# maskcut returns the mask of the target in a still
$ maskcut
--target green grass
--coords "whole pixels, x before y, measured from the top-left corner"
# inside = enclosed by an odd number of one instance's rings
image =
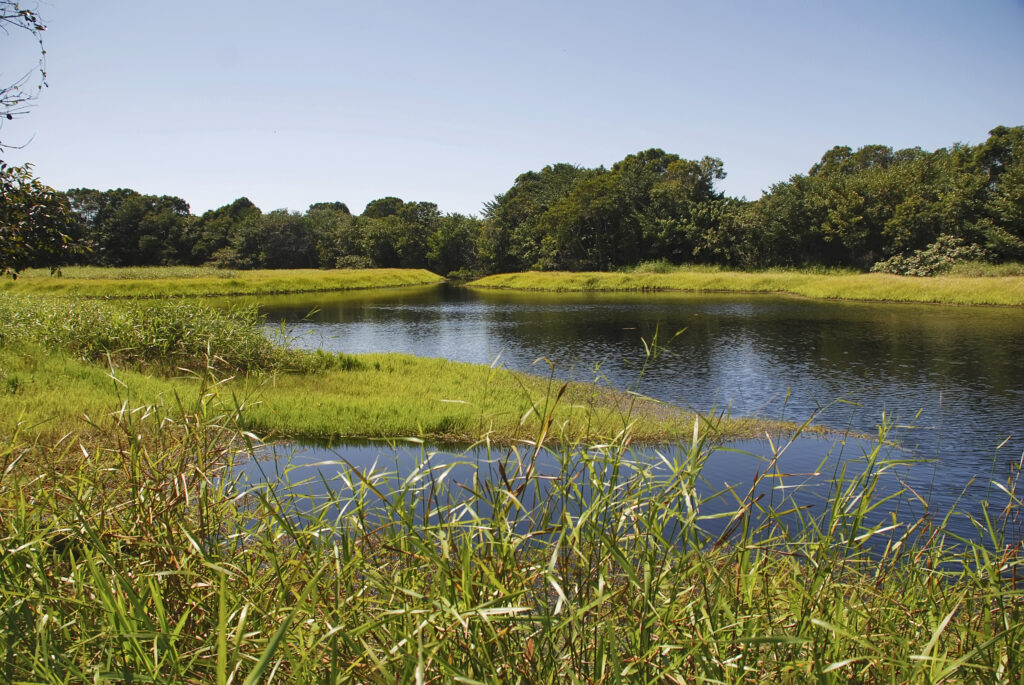
[[[16,280],[0,279],[0,291],[66,296],[114,298],[245,295],[303,292],[318,292],[433,284],[443,282],[443,278],[423,269],[387,269],[341,270],[291,269],[241,271],[221,270],[208,267],[140,267],[130,268],[66,267],[60,276],[51,276],[49,270],[28,270],[20,274]]]
[[[471,481],[453,482],[444,463],[425,450],[409,476],[400,478],[385,467],[357,469],[340,458],[331,465],[328,497],[311,498],[308,483],[248,486],[231,477],[233,461],[248,456],[240,408],[221,403],[224,386],[211,380],[195,387],[184,415],[176,407],[127,405],[103,431],[45,448],[9,434],[0,446],[0,679],[6,682],[300,683],[483,682],[817,683],[1020,682],[1024,676],[1024,597],[1020,553],[1003,529],[1019,517],[1019,501],[992,502],[990,519],[974,521],[980,542],[959,542],[943,531],[942,512],[872,523],[872,512],[885,496],[878,479],[895,465],[883,458],[886,432],[848,475],[840,471],[812,508],[795,511],[780,489],[763,499],[746,490],[710,493],[700,488],[702,468],[716,448],[700,425],[652,463],[629,449],[629,434],[585,451],[578,444],[547,445],[542,438],[491,452],[496,464]],[[749,479],[787,485],[784,443]],[[560,465],[552,477],[533,468],[540,455]]]
[[[921,278],[872,273],[770,270],[759,272],[741,272],[685,267],[669,271],[655,265],[653,272],[534,272],[491,275],[469,283],[476,287],[565,292],[580,291],[606,292],[621,291],[667,291],[781,293],[819,299],[828,299],[980,305],[1024,306],[1024,276],[1017,274],[981,278],[955,275]]]

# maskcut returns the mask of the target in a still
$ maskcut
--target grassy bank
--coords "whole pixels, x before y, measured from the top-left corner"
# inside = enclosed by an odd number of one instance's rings
[[[223,412],[242,406],[239,424],[267,436],[328,440],[413,436],[442,441],[471,441],[485,435],[500,443],[538,436],[550,416],[549,434],[563,439],[608,438],[629,427],[635,439],[651,441],[670,438],[694,416],[675,407],[589,384],[561,384],[541,375],[525,375],[498,368],[392,354],[342,355],[286,349],[263,336],[254,309],[223,311],[189,300],[113,302],[0,295],[0,429],[10,435],[19,424],[26,437],[50,439],[85,429],[84,414],[96,422],[107,419],[126,401],[137,404],[176,406],[199,387],[216,379],[215,405]],[[759,434],[768,424],[737,418],[721,422],[721,435],[736,437]],[[559,394],[558,401],[550,412],[542,399]]]
[[[997,276],[981,278],[968,276],[908,277],[888,274],[843,272],[823,273],[777,270],[758,272],[740,272],[693,268],[681,268],[663,272],[534,272],[492,275],[473,281],[470,285],[477,287],[566,292],[663,291],[781,293],[819,299],[825,299],[982,305],[1024,306],[1024,276]]]
[[[891,468],[879,446],[865,454],[855,474],[826,480],[819,500],[800,510],[784,495],[788,481],[783,445],[752,479],[775,493],[761,498],[754,489],[711,493],[701,486],[702,468],[716,447],[698,430],[654,464],[631,452],[628,432],[599,448],[547,447],[540,441],[492,453],[496,463],[469,481],[453,482],[446,464],[425,453],[409,476],[351,466],[342,459],[324,465],[330,494],[313,499],[308,482],[286,486],[248,485],[230,477],[235,445],[245,442],[235,412],[219,412],[211,385],[189,398],[194,412],[128,406],[106,430],[40,451],[13,435],[0,442],[0,678],[5,682],[90,682],[107,680],[166,683],[348,682],[622,682],[673,683],[1020,682],[1024,675],[1024,595],[1020,554],[1004,530],[1019,519],[1019,502],[992,502],[990,519],[976,522],[978,542],[952,540],[942,528],[942,512],[880,520],[872,511],[887,496],[878,478]],[[539,451],[560,464],[555,474],[539,473],[531,467]],[[22,465],[32,458],[42,467],[28,475]]]
[[[0,291],[67,296],[117,298],[247,295],[306,292],[318,292],[433,284],[441,283],[444,279],[426,270],[412,269],[323,270],[307,269],[234,271],[202,267],[140,267],[130,268],[66,267],[60,276],[51,276],[48,270],[33,269],[22,272],[16,280],[0,279]]]

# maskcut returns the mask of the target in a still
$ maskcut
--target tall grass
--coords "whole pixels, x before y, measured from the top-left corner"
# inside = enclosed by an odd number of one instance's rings
[[[885,457],[886,425],[856,470],[839,471],[822,500],[802,510],[788,496],[785,444],[778,445],[743,490],[708,491],[701,472],[715,448],[715,419],[697,420],[689,436],[651,460],[632,451],[628,429],[595,446],[559,435],[553,411],[562,398],[552,393],[536,419],[535,440],[492,451],[470,478],[454,483],[451,463],[425,450],[407,475],[338,461],[323,465],[322,495],[310,495],[312,482],[246,484],[233,476],[235,460],[253,456],[252,438],[241,427],[244,401],[222,412],[224,386],[205,374],[194,412],[126,403],[107,435],[50,448],[79,456],[77,469],[46,468],[24,477],[22,464],[43,449],[12,436],[0,448],[0,670],[6,682],[417,682],[1019,682],[1023,676],[1024,591],[1021,587],[1020,544],[1008,529],[1021,509],[1014,492],[1019,468],[1000,487],[1005,499],[976,521],[977,539],[953,540],[933,514],[909,520],[879,517],[877,507],[888,496],[879,479],[896,465]]]
[[[115,302],[96,300],[19,296],[0,296],[0,345],[22,343],[37,344],[49,350],[66,352],[82,360],[163,371],[204,369],[211,363],[225,371],[268,371],[277,369],[312,370],[355,367],[359,364],[352,357],[288,349],[263,334],[263,319],[254,306],[221,309],[199,302],[183,300],[130,300]]]
[[[254,308],[225,311],[179,300],[111,302],[79,300],[67,301],[42,297],[0,297],[0,331],[5,343],[28,342],[39,344],[51,350],[61,349],[85,360],[100,361],[110,358],[119,363],[158,364],[168,366],[201,367],[209,357],[219,360],[228,368],[255,368],[273,365],[276,353],[273,343],[259,331],[260,320]]]

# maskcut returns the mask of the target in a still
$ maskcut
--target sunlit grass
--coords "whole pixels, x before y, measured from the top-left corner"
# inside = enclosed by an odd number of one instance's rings
[[[48,270],[28,270],[20,274],[16,280],[0,279],[0,291],[56,295],[110,298],[188,296],[246,295],[303,292],[316,292],[431,284],[443,282],[443,278],[426,270],[416,269],[317,270],[311,269],[253,270],[221,270],[208,267],[144,267],[122,268],[92,267],[69,267],[62,269],[60,276],[52,276]]]
[[[924,278],[875,273],[868,274],[845,271],[822,273],[794,270],[773,270],[757,272],[741,272],[699,268],[682,267],[675,270],[656,269],[648,272],[533,272],[487,276],[469,284],[477,287],[568,292],[579,291],[607,292],[614,291],[664,291],[780,293],[819,299],[833,299],[973,305],[1024,306],[1024,276],[1017,274],[980,278],[954,275]]]
[[[183,414],[169,407],[128,405],[103,432],[54,446],[30,445],[13,433],[0,444],[0,577],[0,676],[7,682],[145,681],[166,683],[347,682],[1019,682],[1023,676],[1024,592],[1020,587],[1020,550],[1010,532],[1021,503],[1005,495],[992,503],[973,540],[959,541],[944,532],[941,511],[904,520],[876,515],[878,504],[890,494],[879,485],[888,469],[885,427],[848,476],[841,472],[812,507],[797,510],[785,495],[785,443],[766,458],[749,488],[714,493],[702,483],[702,468],[716,448],[708,421],[699,421],[653,459],[631,451],[628,431],[597,446],[544,442],[557,396],[547,396],[546,411],[532,418],[539,439],[491,451],[491,460],[468,479],[451,477],[451,461],[475,462],[469,455],[441,457],[425,449],[403,478],[387,467],[357,468],[343,458],[322,465],[321,495],[310,495],[312,482],[247,484],[232,477],[234,460],[248,457],[248,439],[239,422],[246,408],[225,401],[226,385],[206,374]],[[760,498],[755,488],[775,484],[773,496]],[[1002,492],[1014,492],[1016,471]]]

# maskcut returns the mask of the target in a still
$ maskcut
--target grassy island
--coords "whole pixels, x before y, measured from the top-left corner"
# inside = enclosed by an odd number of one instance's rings
[[[16,280],[0,279],[0,291],[66,296],[109,298],[258,295],[309,292],[320,292],[435,284],[442,282],[443,278],[424,269],[354,269],[326,270],[310,269],[230,270],[207,267],[65,267],[57,278],[46,269],[32,269],[21,272]]]
[[[490,275],[471,282],[472,286],[485,288],[573,292],[664,291],[778,293],[820,299],[983,305],[1024,306],[1024,276],[973,277],[952,275],[923,278],[888,274],[845,271],[826,273],[791,270],[775,270],[748,272],[683,267],[663,272],[531,272]]]

